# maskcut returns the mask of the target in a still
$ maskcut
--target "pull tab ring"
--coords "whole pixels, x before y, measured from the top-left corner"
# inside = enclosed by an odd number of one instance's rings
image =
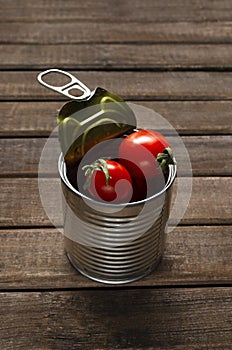
[[[60,93],[72,99],[82,101],[87,100],[91,97],[94,92],[93,92],[79,80],[76,77],[69,73],[59,69],[49,69],[47,70],[42,72],[38,74],[37,79],[41,85],[42,85],[52,90]],[[50,73],[59,73],[68,77],[71,79],[71,82],[65,85],[57,87],[49,84],[44,81],[43,78],[44,76],[49,74]],[[80,96],[76,96],[69,93],[70,89],[71,91],[73,89],[77,89],[84,93]]]

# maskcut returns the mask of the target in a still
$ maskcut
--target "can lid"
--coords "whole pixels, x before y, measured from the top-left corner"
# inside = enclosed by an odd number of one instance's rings
[[[58,112],[59,138],[61,149],[66,163],[68,167],[76,166],[86,152],[97,143],[110,139],[121,136],[126,133],[130,132],[136,128],[137,122],[134,113],[127,103],[120,97],[102,88],[98,87],[92,91],[78,79],[70,73],[54,68],[40,73],[37,77],[38,81],[44,86],[52,90],[60,93],[73,100],[64,105]],[[69,83],[57,87],[44,81],[44,77],[52,73],[57,73],[69,78]],[[79,96],[74,95],[69,92],[76,89],[83,93]]]

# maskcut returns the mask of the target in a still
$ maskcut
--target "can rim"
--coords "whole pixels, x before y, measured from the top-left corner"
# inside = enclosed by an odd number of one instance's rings
[[[58,168],[59,174],[62,180],[67,187],[73,192],[77,195],[93,203],[94,204],[105,206],[109,206],[109,205],[116,208],[125,207],[125,205],[129,207],[132,206],[144,204],[145,202],[150,201],[160,196],[170,188],[173,183],[176,176],[177,171],[177,167],[176,164],[169,164],[169,173],[167,181],[163,189],[159,192],[149,197],[139,201],[134,202],[122,203],[118,203],[102,202],[95,200],[92,198],[87,196],[79,191],[74,187],[72,185],[68,179],[66,173],[66,165],[63,156],[62,151],[59,156],[58,163]]]

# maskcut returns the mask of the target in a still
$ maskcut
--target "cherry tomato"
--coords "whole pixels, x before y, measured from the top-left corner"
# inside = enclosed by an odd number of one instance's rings
[[[92,164],[83,166],[82,168],[85,173],[86,178],[86,182],[84,188],[88,190],[89,194],[95,199],[110,202],[121,203],[125,203],[129,202],[132,196],[133,189],[132,188],[132,180],[130,175],[126,168],[122,165],[116,161],[103,159],[99,159]]]
[[[135,202],[143,200],[152,196],[158,193],[164,188],[165,184],[165,178],[162,172],[161,174],[156,176],[155,179],[136,178],[132,177],[133,191],[133,195],[131,201],[131,202]]]
[[[127,136],[122,142],[119,148],[119,159],[120,163],[124,165],[129,172],[133,178],[140,179],[152,179],[157,176],[162,174],[162,171],[157,160],[157,156],[162,153],[166,149],[170,149],[170,145],[164,136],[157,132],[152,130],[139,130]]]

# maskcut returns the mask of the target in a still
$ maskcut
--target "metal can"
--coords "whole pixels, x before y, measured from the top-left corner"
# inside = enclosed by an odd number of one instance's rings
[[[60,176],[63,195],[64,228],[65,246],[66,252],[69,259],[72,264],[79,272],[93,280],[100,282],[112,284],[118,284],[131,282],[139,279],[145,276],[155,269],[161,260],[164,248],[165,236],[165,229],[169,214],[172,188],[176,174],[176,165],[169,165],[169,174],[164,188],[158,193],[150,197],[138,202],[128,203],[126,205],[114,204],[107,204],[95,201],[85,196],[73,187],[67,178],[65,162],[61,153],[58,166]]]

